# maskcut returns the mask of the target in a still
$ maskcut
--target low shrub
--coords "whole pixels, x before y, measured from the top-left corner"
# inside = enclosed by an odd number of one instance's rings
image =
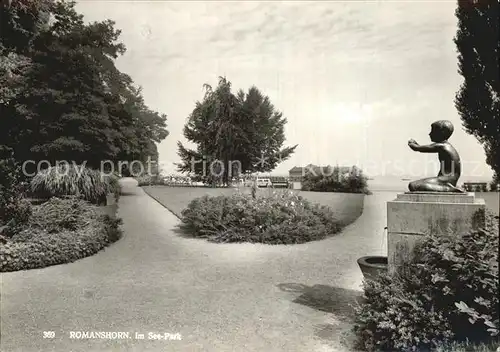
[[[302,186],[302,190],[306,191],[329,192],[355,193],[372,194],[368,189],[367,178],[359,168],[355,167],[351,168],[349,172],[344,175],[339,167],[334,167],[318,173],[308,172],[304,175]]]
[[[274,191],[269,196],[254,198],[248,195],[237,193],[231,196],[203,197],[193,200],[182,213],[182,227],[195,237],[207,239],[214,242],[245,242],[275,244],[297,244],[321,239],[340,231],[342,226],[328,207],[313,204],[292,192]]]
[[[119,228],[121,221],[112,219],[108,216],[99,215],[95,207],[77,198],[61,199],[54,198],[39,206],[33,206],[33,214],[27,226],[10,238],[0,248],[0,272],[4,272],[39,268],[71,262],[94,254],[121,238],[121,232]]]
[[[96,214],[95,207],[92,207],[85,201],[76,197],[68,197],[63,199],[54,197],[37,207],[29,222],[30,227],[47,231],[49,233],[54,233],[69,230],[73,231],[77,230],[79,226],[85,225],[96,218]]]
[[[356,318],[354,328],[357,338],[357,348],[368,351],[402,351],[429,350],[430,346],[445,342],[453,337],[448,321],[443,314],[432,309],[432,303],[428,301],[417,292],[409,292],[402,281],[385,274],[380,276],[375,280],[364,282],[364,294],[365,300],[361,306],[357,308]]]
[[[31,181],[30,190],[33,196],[41,198],[62,197],[71,195],[78,196],[94,204],[103,204],[106,200],[106,196],[110,193],[119,194],[119,186],[116,176],[107,176],[97,170],[93,170],[82,166],[68,165],[60,164],[39,172]]]
[[[372,281],[365,282],[365,302],[358,308],[354,330],[358,338],[358,347],[370,351],[406,351],[442,349],[451,344],[469,342],[473,344],[494,342],[497,338],[499,325],[498,274],[498,218],[490,215],[487,219],[488,227],[462,236],[437,236],[429,235],[415,250],[415,257],[412,263],[393,276],[383,275]]]
[[[4,229],[0,231],[0,235],[7,237],[11,237],[23,228],[28,222],[32,214],[32,206],[30,202],[26,199],[22,198],[13,198],[7,205],[3,206],[3,214],[5,221]]]
[[[0,235],[7,237],[11,236],[19,230],[28,220],[32,212],[30,203],[24,197],[26,185],[21,179],[21,166],[15,162],[13,158],[0,159]],[[7,153],[3,151],[2,155]]]

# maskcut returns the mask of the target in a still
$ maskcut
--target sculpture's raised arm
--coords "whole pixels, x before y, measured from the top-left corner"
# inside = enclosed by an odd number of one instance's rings
[[[460,158],[457,151],[448,141],[454,130],[452,123],[446,120],[435,121],[431,126],[431,130],[429,137],[433,143],[428,145],[419,145],[415,140],[411,139],[408,142],[409,147],[415,151],[426,153],[438,153],[440,164],[440,169],[439,174],[435,177],[427,178],[410,182],[409,186],[409,190],[413,192],[419,191],[426,192],[465,192],[456,186],[461,173],[461,165]]]

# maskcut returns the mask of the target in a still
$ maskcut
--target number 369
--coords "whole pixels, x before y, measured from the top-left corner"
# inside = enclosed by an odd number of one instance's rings
[[[43,338],[54,338],[55,336],[55,332],[53,331],[44,331],[43,334]]]

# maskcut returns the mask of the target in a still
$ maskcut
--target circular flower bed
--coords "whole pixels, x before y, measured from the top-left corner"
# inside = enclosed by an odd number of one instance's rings
[[[112,219],[108,216],[101,215],[97,212],[97,208],[82,200],[74,198],[64,199],[53,198],[40,206],[34,206],[32,215],[25,226],[8,238],[4,238],[5,243],[0,247],[0,272],[6,272],[39,268],[71,262],[94,254],[121,237],[119,226],[121,221]]]
[[[339,232],[342,228],[341,223],[335,219],[334,213],[327,207],[311,203],[293,192],[274,191],[270,196],[254,198],[248,195],[240,194],[212,197],[206,196],[193,200],[182,213],[182,227],[194,237],[205,238],[214,242],[244,242],[274,244],[295,244],[318,240]]]

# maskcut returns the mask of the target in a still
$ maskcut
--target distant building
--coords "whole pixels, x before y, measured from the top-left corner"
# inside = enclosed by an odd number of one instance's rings
[[[298,182],[302,181],[304,169],[303,167],[296,167],[296,166],[289,170],[289,181],[292,182]]]
[[[309,173],[319,176],[323,175],[327,176],[332,174],[333,167],[329,165],[327,166],[318,166],[311,164],[304,167],[298,167],[296,166],[289,170],[289,178],[290,188],[297,189],[301,189],[303,180],[305,175]],[[337,166],[340,170],[340,175],[344,176],[350,173],[352,168],[343,166]]]

